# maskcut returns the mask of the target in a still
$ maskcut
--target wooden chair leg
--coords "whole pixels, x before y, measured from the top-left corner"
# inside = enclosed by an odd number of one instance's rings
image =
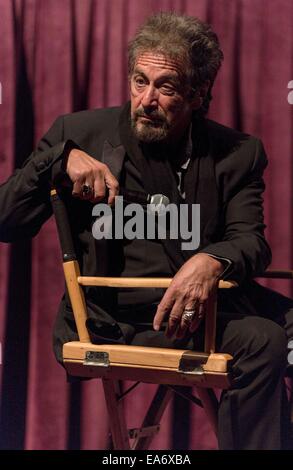
[[[218,401],[213,389],[204,388],[198,387],[196,387],[196,390],[199,397],[201,401],[206,414],[209,421],[216,436],[217,438],[218,432]]]
[[[163,385],[159,385],[155,395],[144,419],[142,426],[142,429],[150,426],[159,425],[162,416],[173,394],[172,390]],[[139,436],[134,440],[132,448],[134,450],[144,450],[148,449],[154,436],[155,435],[149,435],[145,437]]]
[[[115,450],[130,450],[130,445],[129,438],[124,413],[123,400],[118,400],[120,393],[119,381],[104,378],[102,379],[103,383],[104,391],[108,413],[111,433],[113,442],[113,446]]]

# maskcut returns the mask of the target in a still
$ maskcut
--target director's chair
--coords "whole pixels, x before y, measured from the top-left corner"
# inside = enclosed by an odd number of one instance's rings
[[[66,343],[63,347],[63,365],[70,376],[102,379],[114,449],[135,450],[148,449],[153,437],[159,430],[162,415],[174,392],[203,407],[214,432],[217,436],[217,417],[218,401],[213,388],[225,390],[230,387],[232,379],[229,366],[232,358],[229,354],[215,353],[215,344],[217,300],[217,291],[207,300],[205,320],[205,338],[204,351],[200,352],[185,350],[125,345],[99,344],[92,344],[86,327],[87,314],[83,286],[116,287],[136,287],[143,288],[154,287],[167,288],[171,282],[172,278],[133,278],[91,277],[81,276],[71,234],[71,230],[65,204],[54,188],[51,192],[51,200],[61,246],[65,279],[79,338],[79,340]],[[123,398],[140,382],[158,384],[157,390],[140,428],[127,430],[123,407]],[[228,289],[234,287],[237,283],[219,280],[218,288]],[[125,380],[137,382],[122,394],[121,383]],[[198,397],[186,391],[186,386],[195,387]],[[282,271],[274,273],[289,278]],[[275,277],[272,273],[266,277]]]

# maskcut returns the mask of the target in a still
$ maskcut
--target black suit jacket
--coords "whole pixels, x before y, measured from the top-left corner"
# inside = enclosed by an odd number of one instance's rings
[[[270,249],[264,237],[263,204],[262,196],[264,185],[262,177],[267,161],[261,142],[255,138],[228,128],[207,119],[207,146],[215,164],[215,173],[219,197],[221,226],[218,234],[213,234],[201,251],[232,261],[228,277],[245,286],[248,280],[266,269],[271,259]],[[6,183],[0,186],[0,240],[7,242],[36,235],[42,225],[52,212],[49,196],[49,181],[62,173],[62,159],[65,146],[76,145],[95,158],[102,161],[109,166],[113,174],[119,179],[125,152],[120,140],[119,123],[121,108],[112,108],[80,112],[59,117],[44,137],[40,141],[36,150],[26,161],[21,169],[16,170]],[[74,238],[77,243],[82,270],[85,275],[119,275],[115,251],[113,246],[97,254],[97,244],[91,233],[92,218],[91,213],[92,207],[90,203],[70,198],[69,205],[69,214],[74,223]],[[65,298],[60,310],[62,318],[57,324],[59,345],[64,341],[75,339],[70,308]],[[104,293],[90,295],[92,303],[89,308],[95,310],[97,304],[105,312],[111,303],[111,296]],[[106,315],[103,325],[106,329],[102,337],[108,336],[107,326],[112,319]],[[99,331],[100,324],[96,324],[96,332],[99,338]],[[67,323],[64,334],[64,319],[67,314]],[[102,311],[94,312],[93,318]],[[98,262],[102,255],[104,262]],[[120,332],[116,332],[118,342]]]
[[[125,151],[121,144],[118,127],[119,123],[120,108],[110,108],[101,110],[85,111],[59,117],[45,136],[41,139],[35,152],[27,159],[22,168],[17,170],[0,188],[0,240],[8,242],[36,235],[44,221],[49,218],[52,212],[48,194],[49,180],[60,173],[64,146],[72,141],[91,156],[107,164],[115,176],[119,179]],[[261,142],[255,138],[228,128],[207,119],[208,139],[208,146],[215,162],[216,181],[217,181],[223,226],[221,230],[221,240],[206,246],[203,251],[231,260],[233,264],[228,276],[240,282],[264,270],[271,260],[270,249],[264,238],[263,203],[262,195],[264,188],[262,177],[267,161]],[[74,202],[76,209],[87,205]]]

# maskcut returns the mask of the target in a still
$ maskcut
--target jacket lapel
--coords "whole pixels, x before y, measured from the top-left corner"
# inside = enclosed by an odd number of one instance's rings
[[[199,250],[211,243],[216,232],[219,221],[219,198],[215,172],[215,158],[211,148],[209,136],[205,120],[200,119],[193,122],[193,133],[192,133],[194,164],[190,165],[185,180],[186,200],[190,203],[196,203],[200,205],[200,245]]]
[[[125,156],[125,150],[122,144],[117,146],[113,146],[109,141],[105,140],[103,147],[102,158],[101,157],[102,162],[106,164],[109,168],[112,173],[116,178],[119,181]]]

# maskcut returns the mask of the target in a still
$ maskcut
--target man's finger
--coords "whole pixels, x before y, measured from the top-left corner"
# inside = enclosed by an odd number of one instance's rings
[[[171,301],[167,302],[169,301],[164,300],[164,296],[163,298],[157,308],[157,309],[153,322],[153,327],[155,331],[159,331],[161,327],[161,325],[164,319],[170,311],[175,301],[176,300]]]
[[[108,200],[108,204],[112,205],[115,201],[115,196],[118,196],[119,192],[119,184],[117,180],[114,175],[113,175],[109,169],[107,169],[104,174],[105,182],[107,188],[109,193]]]
[[[95,172],[94,179],[94,192],[93,199],[94,201],[98,201],[102,200],[105,196],[106,192],[106,187],[103,173],[100,170],[99,172]]]
[[[189,328],[189,330],[192,334],[193,333],[196,331],[204,317],[205,313],[205,303],[200,303],[198,307],[198,311],[196,315]]]
[[[176,332],[176,338],[177,336],[176,330],[179,328],[180,330],[180,324],[182,315],[183,307],[181,303],[178,302],[174,304],[169,316],[168,323],[165,334],[166,334],[166,337],[171,338]]]
[[[76,197],[80,197],[82,192],[82,184],[83,184],[80,180],[76,180],[73,184],[72,195]]]

